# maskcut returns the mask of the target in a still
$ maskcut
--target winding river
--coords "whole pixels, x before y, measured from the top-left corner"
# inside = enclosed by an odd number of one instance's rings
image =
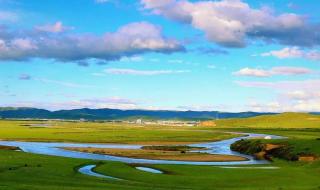
[[[79,169],[78,171],[83,174],[96,177],[108,179],[117,180],[123,180],[119,178],[118,178],[105,175],[94,172],[93,169],[97,166],[95,165],[87,165],[85,166],[84,166],[80,168]]]
[[[83,147],[104,148],[135,149],[139,149],[143,146],[141,145],[109,144],[74,143],[35,142],[8,141],[0,141],[0,145],[13,146],[19,147],[24,152],[46,155],[58,156],[65,157],[87,159],[96,160],[100,160],[117,161],[126,163],[149,164],[177,164],[200,165],[231,165],[254,164],[265,164],[269,162],[262,160],[255,160],[253,157],[235,152],[230,149],[230,145],[235,142],[242,139],[255,138],[278,139],[284,137],[278,136],[262,134],[244,133],[238,133],[244,136],[220,141],[205,143],[191,144],[188,146],[201,147],[205,147],[207,150],[202,150],[197,152],[203,152],[211,154],[215,154],[234,155],[244,157],[249,159],[245,161],[216,162],[206,162],[184,161],[162,160],[141,159],[97,154],[81,152],[66,150],[61,147]]]

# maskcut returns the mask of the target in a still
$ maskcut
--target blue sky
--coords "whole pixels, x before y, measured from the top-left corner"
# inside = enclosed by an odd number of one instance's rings
[[[303,112],[320,111],[320,14],[320,7],[315,0],[306,2],[295,0],[272,1],[234,0],[211,1],[207,0],[165,0],[161,1],[149,0],[76,0],[64,1],[60,0],[36,1],[0,0],[0,106],[22,106],[44,108],[52,110],[88,107],[93,108],[147,109],[193,110],[246,111],[267,111],[273,112],[296,111]]]

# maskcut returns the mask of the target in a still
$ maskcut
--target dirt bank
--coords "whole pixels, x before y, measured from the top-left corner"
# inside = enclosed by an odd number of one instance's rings
[[[239,161],[244,161],[248,159],[243,157],[238,156],[228,155],[218,155],[203,153],[199,153],[180,151],[157,150],[149,149],[122,149],[100,148],[89,148],[71,147],[64,149],[75,151],[86,152],[90,153],[110,155],[123,157],[138,158],[144,159],[163,160],[189,161],[208,162],[212,161],[213,162],[218,162]]]

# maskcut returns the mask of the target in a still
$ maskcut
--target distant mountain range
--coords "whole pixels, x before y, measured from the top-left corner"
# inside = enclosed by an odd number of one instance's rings
[[[135,119],[139,118],[146,119],[169,119],[192,120],[196,120],[231,118],[244,118],[257,116],[262,115],[270,115],[275,113],[246,112],[233,113],[212,111],[178,111],[146,110],[131,110],[109,109],[87,109],[89,108],[67,110],[49,111],[44,109],[17,107],[0,107],[0,118],[21,119],[25,118],[36,119],[61,119],[76,120],[80,119],[93,120],[112,120]]]

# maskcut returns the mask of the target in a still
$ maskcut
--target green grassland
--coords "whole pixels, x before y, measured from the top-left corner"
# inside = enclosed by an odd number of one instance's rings
[[[241,189],[245,190],[258,189],[270,189],[274,190],[285,189],[291,190],[300,189],[320,189],[320,162],[308,163],[291,163],[280,161],[276,161],[272,166],[279,166],[280,169],[269,170],[241,168],[233,169],[221,168],[217,166],[199,166],[177,165],[154,165],[153,167],[166,171],[168,174],[153,174],[137,170],[127,164],[114,162],[99,162],[100,166],[95,169],[97,172],[124,179],[126,181],[120,181],[98,178],[84,175],[77,172],[77,168],[86,164],[94,164],[95,162],[86,160],[44,156],[12,151],[2,150],[0,153],[0,190],[76,190],[115,189],[119,190],[126,189],[147,190],[156,189],[201,189],[205,190],[210,189]]]
[[[7,150],[0,150],[0,190],[84,190],[107,189],[127,190],[135,189],[139,190],[152,189],[180,189],[187,190],[192,189],[207,190],[211,189],[270,190],[285,190],[320,189],[320,161],[308,162],[292,162],[275,159],[269,166],[276,166],[280,169],[271,169],[237,168],[233,169],[216,166],[163,165],[151,165],[166,172],[165,174],[154,174],[140,171],[127,164],[107,161],[101,162],[87,160],[38,155]],[[229,134],[223,134],[222,131],[234,131],[273,134],[285,136],[289,139],[273,140],[269,141],[275,143],[287,143],[293,146],[296,151],[309,151],[320,156],[320,129],[319,116],[306,114],[292,114],[288,113],[272,116],[260,116],[255,118],[219,120],[216,126],[200,127],[175,127],[143,126],[82,122],[53,122],[51,127],[44,128],[25,126],[21,126],[26,121],[0,121],[0,139],[7,139],[41,141],[105,142],[133,143],[138,142],[196,142],[230,138]],[[83,165],[97,163],[99,165],[95,170],[100,173],[124,179],[126,181],[117,181],[87,176],[77,172],[77,168]]]
[[[217,120],[217,127],[221,128],[225,128],[225,130],[229,130],[245,132],[258,133],[271,134],[284,136],[289,138],[286,139],[274,140],[268,141],[269,142],[279,144],[285,144],[293,147],[295,152],[308,152],[316,154],[320,156],[320,115],[315,115],[299,113],[285,113],[283,114],[268,116],[260,116],[251,118],[243,119],[237,119]]]
[[[248,118],[232,119],[225,119],[217,120],[216,123],[218,127],[226,127],[231,128],[229,127],[244,128],[282,128],[280,129],[287,128],[320,128],[320,115],[315,115],[304,113],[282,113],[284,114],[271,115],[267,115]]]
[[[302,152],[307,153],[315,154],[319,156],[320,156],[320,126],[319,128],[315,128],[311,129],[310,128],[304,129],[254,129],[247,129],[233,128],[234,131],[250,132],[257,133],[281,135],[289,138],[286,139],[268,140],[262,140],[262,142],[266,143],[281,144],[288,145],[288,146],[293,148],[293,152],[296,153]]]
[[[158,144],[175,144],[214,141],[239,136],[232,134],[228,134],[215,130],[199,130],[194,127],[184,127],[162,126],[151,125],[145,126],[129,124],[118,124],[94,122],[72,122],[50,121],[14,121],[0,120],[0,139],[7,140],[39,141],[70,142],[106,143],[117,143],[140,144],[147,144],[151,143]],[[49,125],[46,127],[36,127],[35,124],[44,124]]]

